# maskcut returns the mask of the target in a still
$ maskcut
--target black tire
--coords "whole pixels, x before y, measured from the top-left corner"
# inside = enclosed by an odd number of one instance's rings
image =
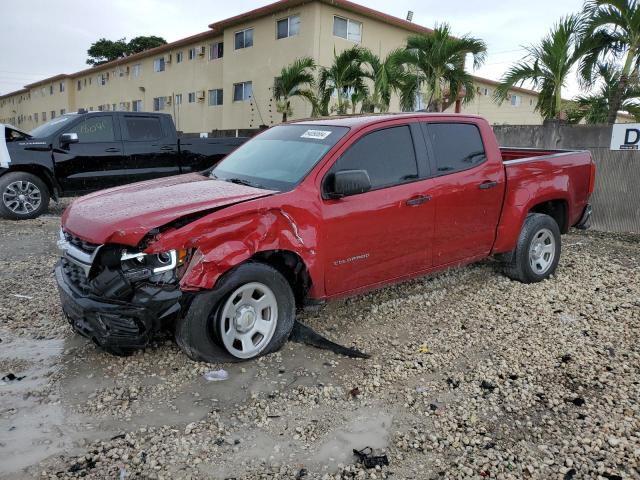
[[[225,275],[218,281],[214,290],[201,293],[194,298],[185,316],[177,321],[175,335],[178,346],[193,360],[211,363],[240,362],[256,358],[279,350],[287,340],[293,327],[295,318],[295,299],[289,284],[283,275],[271,266],[256,262],[248,262],[240,265]],[[270,288],[276,298],[278,314],[275,330],[269,342],[252,358],[239,358],[228,351],[220,338],[221,309],[233,292],[238,288],[251,282],[258,282]]]
[[[50,193],[45,183],[37,176],[27,172],[16,171],[5,174],[0,179],[0,216],[6,219],[19,220],[30,219],[35,218],[46,212],[48,208],[50,200]],[[29,212],[23,213],[16,212],[10,209],[5,202],[5,194],[9,186],[15,182],[28,182],[36,187],[40,193],[40,203],[37,208]]]
[[[556,270],[561,254],[561,236],[559,227],[555,220],[551,217],[545,214],[534,213],[527,216],[524,223],[514,252],[511,259],[505,268],[505,274],[510,278],[525,283],[533,283],[542,281],[552,275]],[[553,246],[554,254],[553,259],[543,273],[536,271],[532,266],[530,260],[530,249],[536,237],[546,231],[551,232],[554,240]]]

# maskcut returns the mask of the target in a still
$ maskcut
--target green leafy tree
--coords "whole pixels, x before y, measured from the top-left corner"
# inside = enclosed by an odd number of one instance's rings
[[[373,93],[362,100],[363,111],[371,113],[377,108],[382,112],[388,112],[392,94],[397,93],[400,97],[402,106],[408,106],[407,110],[411,108],[415,95],[415,88],[409,88],[417,85],[417,76],[410,72],[406,64],[411,59],[406,49],[400,48],[392,51],[382,60],[368,49],[363,51],[363,63],[369,66],[370,70],[365,73],[373,82]],[[405,95],[408,90],[409,98]]]
[[[597,79],[599,62],[613,60],[623,60],[619,81],[616,88],[613,88],[608,106],[607,123],[611,124],[615,123],[618,111],[622,106],[624,94],[630,83],[634,89],[638,82],[638,71],[640,59],[640,3],[636,0],[587,0],[584,5],[584,15],[585,21],[584,38],[589,40],[591,44],[581,62],[580,67],[581,76],[587,86],[592,86]]]
[[[277,111],[282,113],[282,122],[286,122],[288,117],[292,115],[291,99],[295,97],[301,98],[309,102],[315,108],[317,101],[316,97],[312,90],[315,89],[316,83],[313,72],[316,67],[314,60],[309,57],[303,57],[295,60],[293,63],[282,68],[280,74],[275,80],[273,89],[274,97],[277,101]]]
[[[407,41],[407,52],[406,63],[415,68],[416,82],[416,87],[409,84],[402,86],[405,96],[411,92],[416,93],[418,87],[426,86],[429,93],[428,108],[432,111],[444,111],[451,104],[459,99],[460,92],[464,91],[463,101],[467,102],[473,99],[475,92],[473,77],[465,69],[465,60],[467,55],[472,55],[474,68],[480,67],[485,61],[487,48],[484,41],[466,35],[459,38],[452,36],[450,26],[447,24],[437,25],[432,34],[411,35]]]
[[[102,38],[92,44],[87,52],[89,57],[85,63],[95,66],[124,57],[128,55],[141,52],[168,43],[163,38],[155,36],[140,36],[134,38],[128,42],[123,38],[115,41]]]
[[[366,98],[369,91],[365,81],[366,75],[363,66],[365,50],[357,45],[338,54],[334,51],[334,60],[330,67],[321,67],[318,82],[318,105],[314,112],[317,115],[329,115],[329,106],[333,95],[335,94],[337,104],[334,110],[339,114],[346,114],[351,105],[350,99]]]
[[[568,110],[568,115],[570,123],[578,123],[583,120],[588,124],[603,124],[608,122],[610,107],[610,99],[617,95],[621,77],[620,69],[613,64],[609,63],[600,63],[597,68],[600,85],[599,89],[593,93],[576,97],[573,102],[573,107]],[[627,111],[639,119],[640,113],[640,87],[637,85],[632,85],[626,84],[621,96],[620,109]]]
[[[580,30],[581,26],[579,16],[571,15],[561,19],[542,40],[539,44],[526,47],[528,54],[506,72],[495,92],[495,98],[498,103],[502,103],[508,96],[512,87],[521,86],[527,82],[532,83],[535,88],[540,90],[536,107],[545,119],[561,118],[563,112],[562,89],[565,85],[573,68],[581,59],[583,51],[580,47]]]
[[[131,55],[137,53],[161,46],[167,43],[165,39],[161,37],[155,36],[139,36],[133,38],[128,42],[127,47],[127,54]]]
[[[92,44],[87,53],[89,57],[86,62],[87,64],[96,66],[123,57],[127,54],[127,43],[125,38],[113,41],[105,38],[102,38]]]

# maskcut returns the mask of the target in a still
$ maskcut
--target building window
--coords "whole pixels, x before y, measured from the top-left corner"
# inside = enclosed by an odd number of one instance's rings
[[[155,97],[153,100],[153,110],[156,111],[164,110],[165,106],[165,97]]]
[[[42,120],[44,123],[47,119],[46,112],[42,112]]]
[[[175,104],[177,105],[181,105],[182,103],[182,94],[175,94]]]
[[[208,91],[209,97],[209,105],[211,106],[215,106],[222,105],[223,103],[223,90],[221,89],[214,89]]]
[[[52,110],[50,113],[50,118],[53,119],[55,118],[56,114],[55,110]]]
[[[247,48],[253,46],[253,28],[249,28],[251,29],[246,29],[235,33],[235,50],[240,49]]]
[[[137,78],[140,76],[141,72],[141,64],[134,64],[131,69],[131,73],[133,78]]]
[[[223,42],[217,42],[210,45],[209,56],[209,60],[213,60],[215,59],[222,58],[223,56]]]
[[[50,95],[53,95],[53,85],[50,85],[49,87],[49,91]]]
[[[191,60],[192,60],[196,58],[196,49],[197,48],[193,47],[188,50],[188,59]]]
[[[33,117],[35,122],[36,122],[37,124],[39,115],[38,113],[34,113]]]
[[[157,72],[161,72],[165,70],[165,61],[164,57],[161,57],[154,60],[154,71]]]
[[[116,103],[113,103],[112,106],[112,110],[114,111],[118,110],[117,109]]]
[[[252,82],[248,82],[236,83],[234,85],[233,102],[240,101],[246,101],[252,97]]]
[[[284,19],[277,21],[277,39],[281,39],[297,35],[299,34],[300,22],[300,15],[295,15]]]
[[[176,53],[176,63],[181,63],[183,60],[183,52],[181,51]]]
[[[522,97],[518,95],[512,94],[511,99],[511,104],[512,106],[519,107],[521,104]]]
[[[362,23],[357,21],[345,18],[334,16],[333,35],[352,41],[356,43],[360,43],[362,34]]]
[[[132,111],[135,112],[141,112],[142,110],[142,100],[133,100],[132,103]]]
[[[79,92],[82,88],[82,85],[81,80],[78,80],[77,83],[77,89]]]
[[[196,96],[195,92],[189,92],[188,95],[188,103],[194,103],[196,100]]]
[[[66,109],[60,109],[60,115],[64,115],[66,113]]]
[[[98,84],[103,86],[107,84],[109,74],[108,73],[104,73],[97,76],[97,78]]]
[[[65,91],[65,86],[64,82],[60,82],[59,85],[59,89],[60,93],[64,93]]]

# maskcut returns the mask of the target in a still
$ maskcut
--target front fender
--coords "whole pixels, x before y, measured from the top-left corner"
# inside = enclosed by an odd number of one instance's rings
[[[247,260],[257,253],[264,251],[281,250],[291,251],[301,256],[310,272],[316,263],[315,254],[315,230],[300,228],[292,215],[280,207],[268,210],[247,212],[225,219],[195,224],[173,232],[153,243],[147,251],[151,253],[174,248],[195,249],[195,252],[180,282],[181,289],[185,291],[212,289],[222,274]]]

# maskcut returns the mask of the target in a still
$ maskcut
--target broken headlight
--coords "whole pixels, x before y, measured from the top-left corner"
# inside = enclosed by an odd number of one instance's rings
[[[124,250],[121,257],[122,268],[124,275],[131,280],[141,280],[148,277],[173,271],[184,262],[186,255],[186,251],[182,250],[171,250],[154,254],[148,254],[140,252],[130,253]]]

